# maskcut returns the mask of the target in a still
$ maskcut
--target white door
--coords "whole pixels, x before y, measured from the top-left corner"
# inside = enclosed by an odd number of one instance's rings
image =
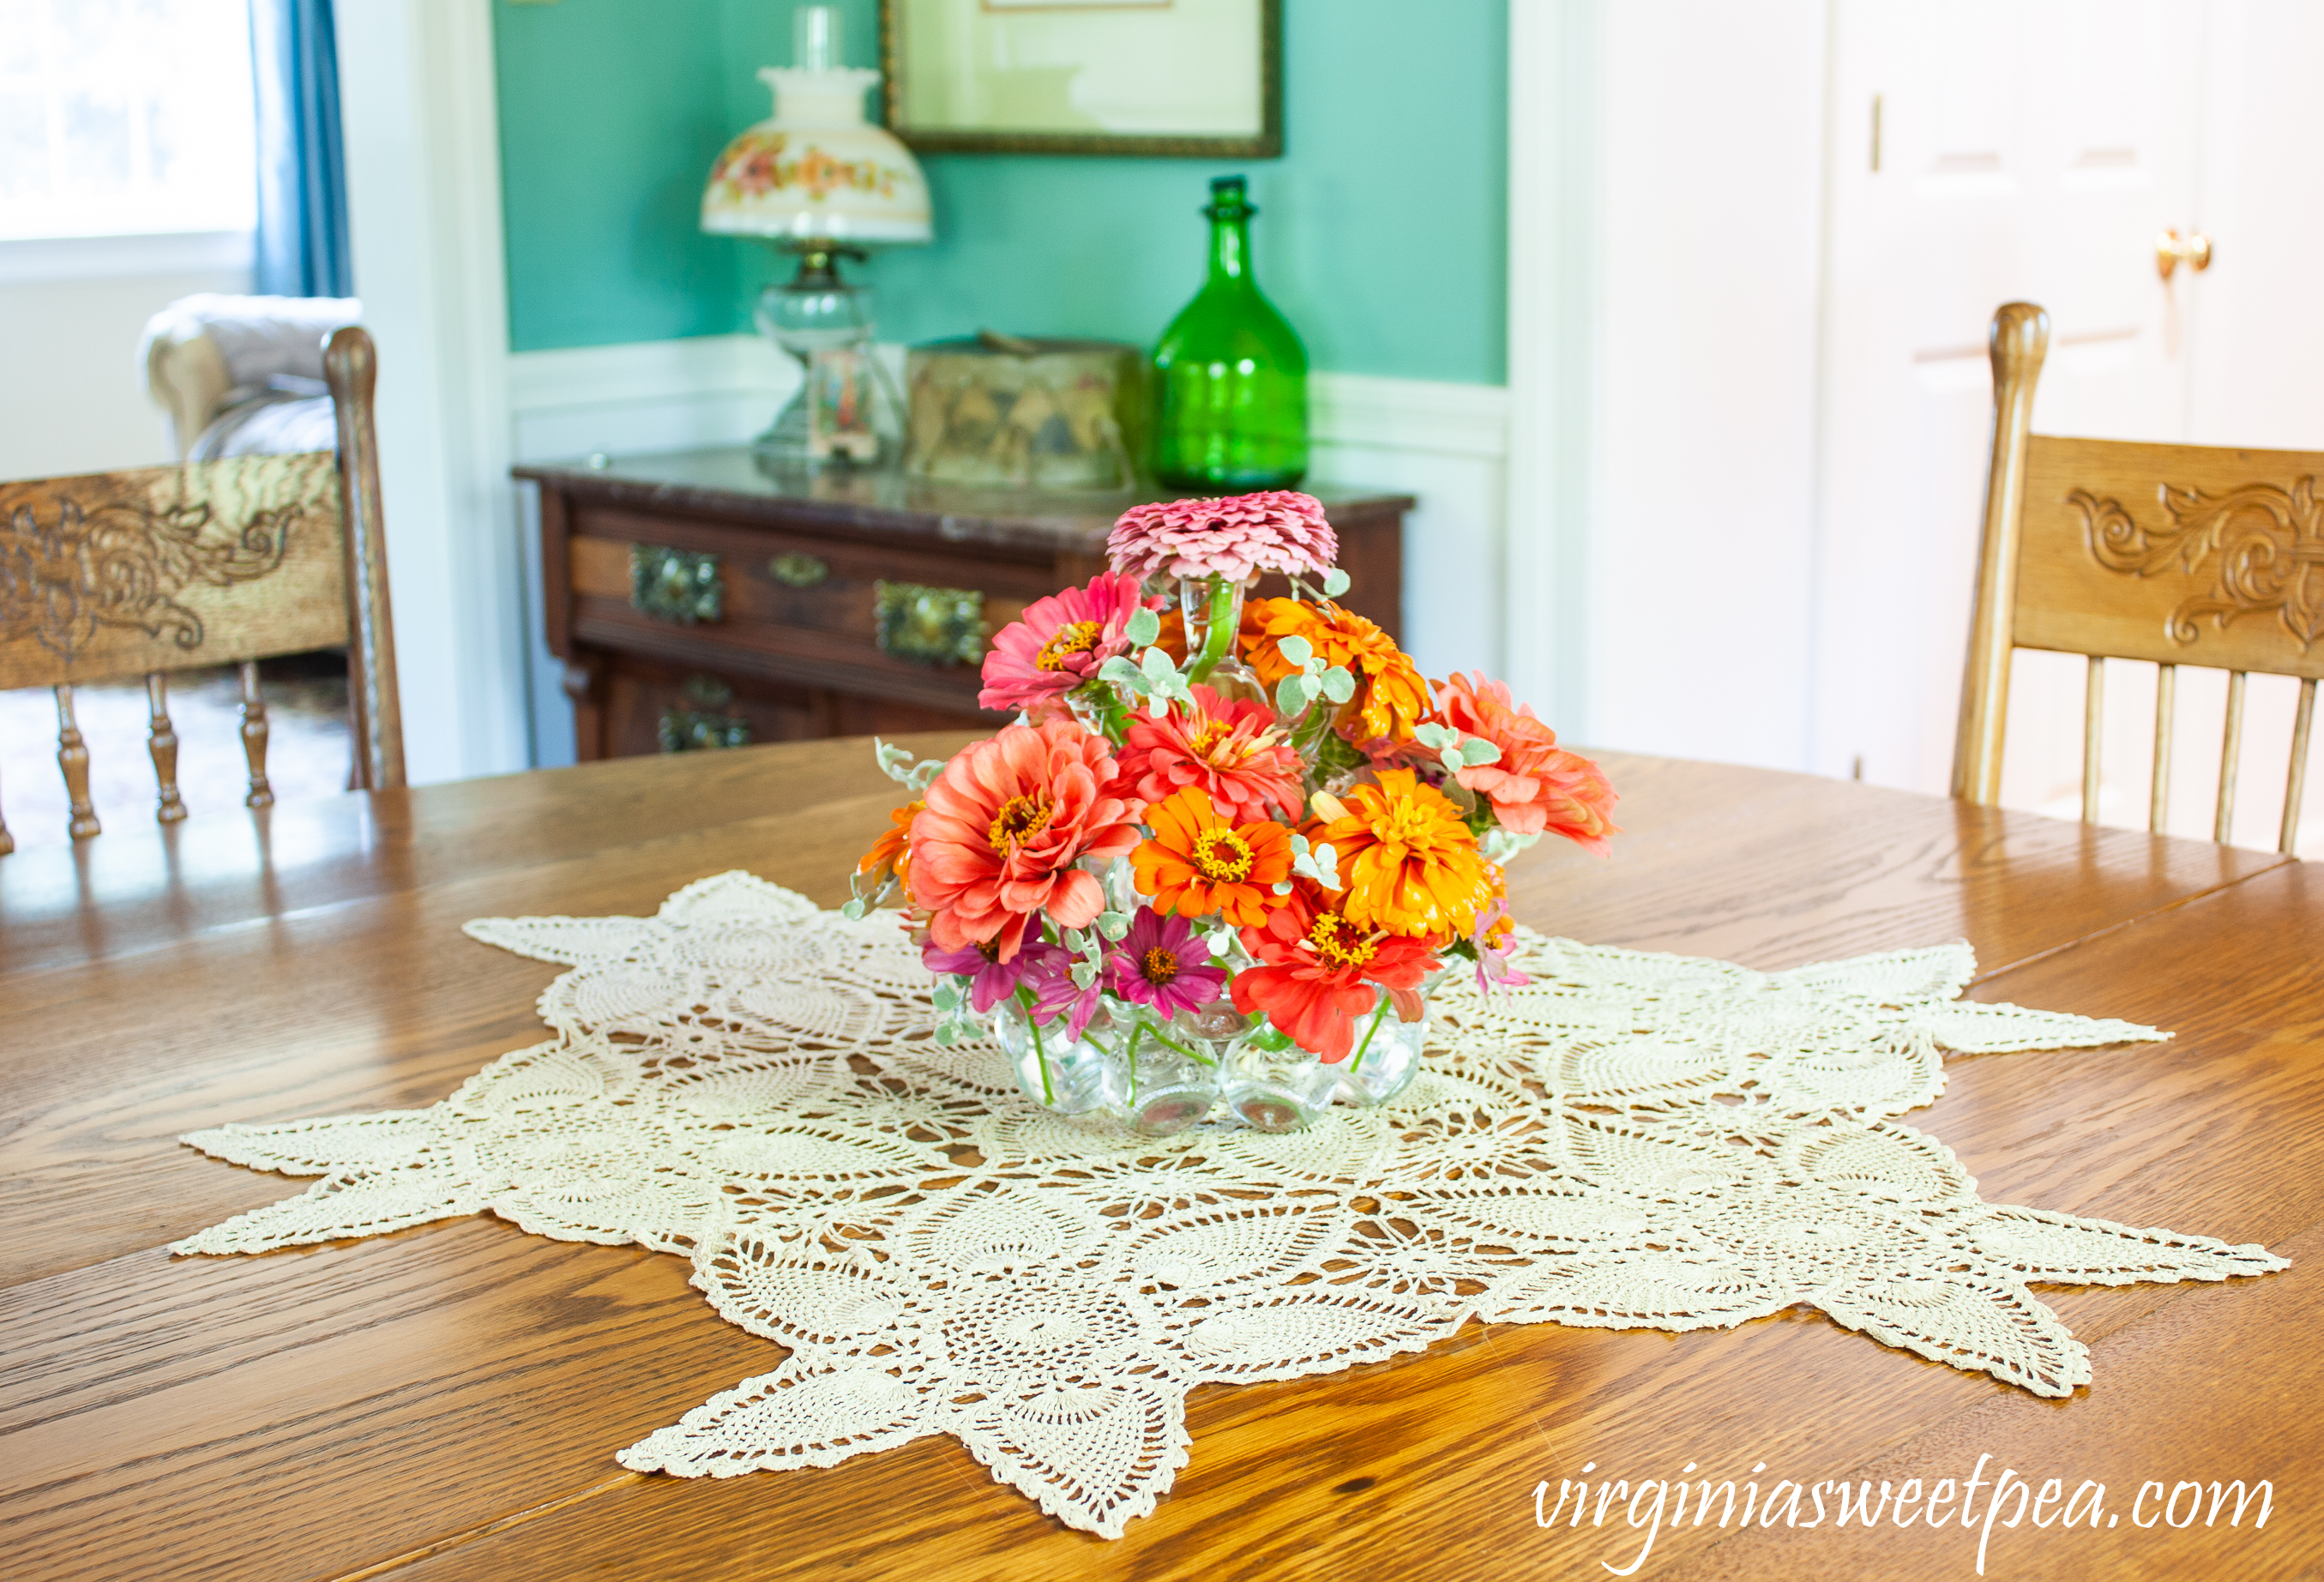
[[[1955,0],[1941,5],[1840,0],[1832,66],[1831,203],[1820,521],[1814,768],[1941,795],[1947,787],[1991,418],[1986,327],[1999,303],[2031,299],[2050,310],[2053,332],[2034,418],[2041,432],[2170,440],[2186,434],[2189,271],[2167,286],[2155,270],[2155,235],[2191,224],[2200,118],[2186,66],[2201,41],[2198,10],[2162,0]],[[2079,780],[2080,662],[2020,655],[2004,798],[2029,805]]]

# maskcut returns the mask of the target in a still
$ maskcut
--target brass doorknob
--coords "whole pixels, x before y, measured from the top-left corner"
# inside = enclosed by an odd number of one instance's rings
[[[2172,279],[2179,263],[2184,261],[2195,271],[2207,270],[2212,257],[2212,244],[2201,232],[2193,232],[2182,239],[2175,229],[2168,229],[2158,237],[2156,244],[2157,268],[2161,278],[2167,282]]]

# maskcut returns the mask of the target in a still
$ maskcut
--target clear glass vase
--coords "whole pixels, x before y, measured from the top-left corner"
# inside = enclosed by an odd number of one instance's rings
[[[1351,1056],[1329,1064],[1259,1020],[1240,1015],[1226,999],[1165,1019],[1148,1009],[1107,998],[1078,1037],[1069,1035],[1063,1019],[1034,1025],[1018,1000],[1003,1000],[990,1015],[992,1035],[1010,1058],[1019,1089],[1029,1099],[1057,1115],[1120,1126],[1150,1137],[1171,1135],[1204,1122],[1222,1099],[1226,1114],[1256,1129],[1277,1133],[1301,1130],[1325,1116],[1335,1102],[1367,1108],[1389,1102],[1407,1089],[1418,1070],[1425,1038],[1425,1016],[1405,1023],[1383,992],[1372,1011],[1359,1019]]]
[[[1189,662],[1187,673],[1190,682],[1209,685],[1225,700],[1268,703],[1266,690],[1256,673],[1240,658],[1237,648],[1248,585],[1214,575],[1207,577],[1178,579],[1179,607],[1185,624]]]
[[[1108,998],[1076,1038],[1069,1035],[1062,1019],[1036,1026],[1018,1001],[1002,1001],[991,1015],[993,1037],[1010,1056],[1020,1090],[1028,1099],[1058,1115],[1114,1122],[1144,1136],[1167,1136],[1198,1124],[1209,1115],[1219,1096],[1222,1076],[1251,1025],[1225,1000],[1164,1019],[1148,1009]]]

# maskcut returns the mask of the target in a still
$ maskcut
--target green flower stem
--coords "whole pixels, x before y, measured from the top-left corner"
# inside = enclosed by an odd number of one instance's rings
[[[1349,1067],[1351,1075],[1358,1070],[1370,1042],[1378,1031],[1390,1006],[1390,999],[1384,994],[1363,1038],[1355,1050]]]
[[[1148,1025],[1141,1016],[1139,1026],[1157,1042],[1188,1058],[1207,1066],[1215,1066],[1216,1062],[1200,1053]]]
[[[1054,1094],[1045,1046],[1038,1026],[1030,990],[1020,986],[1017,991],[1017,997],[1026,1010],[1028,1029],[1033,1039],[1042,1076],[1044,1104],[1054,1105]]]
[[[1188,673],[1189,685],[1206,681],[1217,665],[1231,653],[1237,635],[1231,615],[1235,587],[1222,575],[1214,575],[1209,578],[1209,608],[1208,623],[1204,648]]]

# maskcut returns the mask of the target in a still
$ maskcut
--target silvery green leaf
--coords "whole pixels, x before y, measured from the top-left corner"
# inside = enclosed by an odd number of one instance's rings
[[[1100,915],[1096,921],[1096,928],[1107,941],[1119,941],[1127,934],[1130,922],[1130,917],[1122,913],[1108,911]]]
[[[1440,756],[1440,760],[1448,772],[1455,774],[1467,767],[1458,750],[1447,748]]]
[[[852,921],[861,919],[865,914],[867,908],[864,902],[860,898],[854,898],[844,904],[840,910],[843,915]]]
[[[1310,850],[1309,843],[1305,836],[1295,832],[1288,836],[1288,844],[1297,859],[1308,857]]]
[[[1277,645],[1278,651],[1292,665],[1305,667],[1314,652],[1309,640],[1296,635],[1282,637]]]
[[[950,978],[940,980],[931,994],[932,1004],[939,1010],[949,1011],[956,1007],[961,1002],[961,995],[958,986]]]
[[[1352,674],[1342,667],[1333,667],[1323,674],[1320,685],[1324,696],[1335,704],[1345,704],[1353,696],[1355,683]]]
[[[1280,880],[1275,882],[1272,887],[1272,892],[1277,895],[1287,895],[1291,893],[1293,888],[1288,880]]]
[[[1499,749],[1492,743],[1480,738],[1471,737],[1463,741],[1461,748],[1461,755],[1467,766],[1474,766],[1497,762],[1501,756]]]
[[[1323,584],[1326,594],[1335,599],[1346,593],[1351,582],[1350,575],[1334,566],[1324,574]]]
[[[962,1041],[957,1026],[950,1021],[940,1022],[935,1030],[934,1038],[939,1045],[949,1046]]]
[[[1098,672],[1100,679],[1111,683],[1136,694],[1143,694],[1148,689],[1146,676],[1137,666],[1125,658],[1118,656],[1105,661]]]
[[[1449,727],[1433,722],[1424,722],[1415,727],[1414,737],[1425,745],[1441,750],[1454,746],[1459,740],[1459,733]]]
[[[1286,716],[1295,716],[1304,712],[1313,696],[1312,685],[1303,675],[1293,675],[1285,677],[1279,684],[1277,695],[1278,710]]]
[[[1164,677],[1176,676],[1176,666],[1167,654],[1157,647],[1152,647],[1146,649],[1139,661],[1141,670],[1150,681],[1159,683]]]
[[[1084,990],[1093,986],[1098,970],[1095,964],[1087,961],[1079,961],[1070,970],[1070,975],[1076,988]]]
[[[1158,639],[1160,631],[1160,621],[1158,612],[1141,606],[1131,616],[1126,626],[1125,634],[1131,645],[1145,647],[1155,643]]]

